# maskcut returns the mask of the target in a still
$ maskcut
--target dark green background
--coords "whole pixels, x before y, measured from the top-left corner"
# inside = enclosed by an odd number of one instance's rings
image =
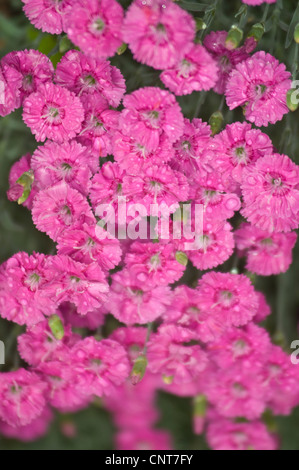
[[[19,251],[53,253],[54,247],[48,238],[34,229],[29,211],[7,200],[8,175],[11,165],[23,155],[34,150],[36,143],[30,132],[22,122],[21,112],[18,111],[5,118],[0,118],[0,263]],[[30,444],[22,444],[0,438],[0,449],[112,449],[114,429],[109,415],[97,404],[88,409],[71,417],[57,416],[48,435],[36,443]],[[273,312],[266,325],[273,336],[273,340],[279,342],[287,349],[291,341],[298,338],[299,288],[299,244],[295,248],[293,265],[287,273],[280,276],[254,279],[256,287],[265,293]],[[22,4],[20,0],[0,0],[0,58],[10,51],[28,48],[37,48],[45,54],[49,54],[55,65],[61,56],[56,51],[60,38],[36,31],[27,20],[22,12]],[[295,23],[299,21],[299,11],[297,0],[278,0],[276,4],[270,6],[265,35],[258,48],[271,53],[286,64],[288,69],[296,73],[294,62],[295,45],[292,38]],[[190,401],[162,393],[157,396],[157,403],[161,411],[161,419],[159,426],[171,432],[177,449],[207,449],[204,439],[192,435]],[[209,30],[229,29],[232,24],[239,22],[241,16],[234,18],[243,4],[238,0],[219,0],[218,2],[205,0],[204,3],[183,1],[178,3],[198,17],[204,18],[209,25]],[[282,122],[262,130],[270,135],[277,150],[281,153],[286,153],[299,164],[299,111],[287,115]],[[159,72],[135,62],[128,50],[121,56],[117,56],[112,60],[113,64],[119,67],[126,78],[128,91],[147,85],[161,86],[159,79]],[[218,108],[222,98],[213,92],[208,92],[198,114],[197,112],[203,94],[195,93],[179,100],[184,113],[189,119],[197,115],[206,121]],[[292,417],[274,418],[281,437],[281,449],[299,449],[299,410],[294,410]],[[0,340],[10,343],[7,368],[19,360],[15,353],[15,338],[18,331],[7,322],[0,320]],[[262,19],[265,6],[248,8],[245,28],[245,34],[252,24]],[[65,419],[71,419],[77,427],[77,437],[73,439],[65,438],[61,432],[61,425]],[[244,119],[240,111],[231,112],[224,106],[225,124]],[[192,280],[201,274],[190,268],[186,279]],[[122,0],[121,4],[126,7],[131,1]],[[224,268],[230,268],[229,261]]]

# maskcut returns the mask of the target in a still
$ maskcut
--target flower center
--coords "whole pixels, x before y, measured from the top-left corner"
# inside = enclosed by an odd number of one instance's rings
[[[26,281],[25,279],[25,284],[29,287],[31,291],[36,290],[40,281],[41,278],[40,277],[37,273],[30,273],[32,274],[28,275]]]
[[[233,293],[227,290],[224,290],[219,293],[219,300],[222,304],[223,306],[228,307],[232,305],[234,297]]]
[[[104,31],[105,27],[105,22],[101,19],[103,18],[97,17],[93,22],[91,26],[93,31],[96,33],[100,34]]]
[[[259,97],[263,96],[267,90],[267,86],[263,84],[259,84],[255,86],[255,89],[256,93],[258,96]]]
[[[60,216],[63,220],[66,225],[71,225],[72,221],[72,212],[69,206],[67,205],[65,205],[61,207],[60,212]]]
[[[238,163],[246,163],[248,158],[247,153],[244,147],[242,146],[235,148],[235,155],[237,159]]]
[[[183,150],[187,151],[191,149],[191,142],[187,140],[186,140],[182,142],[182,146]]]

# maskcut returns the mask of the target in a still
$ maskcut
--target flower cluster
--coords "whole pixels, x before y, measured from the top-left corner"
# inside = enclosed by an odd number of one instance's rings
[[[38,141],[36,151],[21,158],[10,171],[8,198],[28,207],[35,226],[56,244],[54,255],[17,253],[0,266],[0,316],[23,327],[23,332],[18,338],[18,351],[25,367],[0,374],[0,430],[5,436],[31,440],[45,433],[52,418],[52,408],[66,414],[82,409],[98,396],[112,413],[117,429],[118,449],[171,449],[170,434],[156,428],[155,391],[164,390],[175,395],[192,397],[194,404],[194,431],[199,434],[206,428],[208,441],[213,449],[276,449],[278,440],[264,425],[263,414],[269,408],[273,414],[289,414],[299,403],[299,372],[283,349],[273,344],[267,330],[257,325],[271,313],[264,296],[254,288],[247,271],[205,271],[220,267],[233,255],[247,258],[246,270],[264,276],[285,272],[291,264],[299,220],[299,168],[288,156],[278,153],[267,134],[253,127],[277,123],[287,112],[286,95],[291,86],[291,74],[274,57],[262,51],[252,54],[255,47],[250,41],[233,49],[227,47],[225,30],[209,33],[201,45],[195,41],[196,27],[193,17],[171,0],[134,0],[126,13],[116,0],[24,0],[24,11],[32,23],[43,31],[60,34],[63,30],[78,49],[69,50],[54,69],[49,58],[34,50],[10,53],[0,61],[0,84],[4,83],[1,117],[22,106],[24,122]],[[185,118],[176,97],[210,89],[225,96],[230,110],[243,105],[247,122],[234,122],[217,134],[207,122]],[[142,87],[128,94],[122,72],[108,61],[125,41],[136,60],[161,71],[160,79],[168,90],[155,86]],[[108,337],[101,333],[109,313],[120,323]],[[199,280],[189,286],[184,277],[191,263],[197,270]],[[243,3],[257,5],[263,2],[249,0]]]

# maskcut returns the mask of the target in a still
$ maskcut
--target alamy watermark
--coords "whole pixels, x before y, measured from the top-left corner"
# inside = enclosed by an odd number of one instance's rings
[[[147,206],[140,203],[136,203],[128,202],[126,197],[120,196],[114,203],[106,204],[100,204],[96,209],[96,215],[99,219],[96,231],[97,239],[116,238],[123,240],[127,239],[134,240],[158,240],[184,240],[184,248],[186,251],[197,250],[203,246],[203,224],[204,206],[201,204],[191,204],[187,203],[179,205],[177,203],[169,206],[164,203],[159,204],[154,203]]]

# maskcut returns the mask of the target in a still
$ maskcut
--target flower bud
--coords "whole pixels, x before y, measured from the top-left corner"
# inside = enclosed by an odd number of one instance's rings
[[[201,31],[206,29],[207,27],[206,23],[202,20],[204,19],[197,17],[199,18],[195,18],[196,26],[196,31]]]
[[[295,26],[294,35],[294,39],[297,44],[299,44],[299,23]]]
[[[142,355],[140,355],[134,362],[134,364],[131,373],[131,381],[133,385],[136,385],[141,382],[145,374],[148,362],[146,356]]]
[[[248,34],[248,38],[252,37],[257,41],[255,42],[260,42],[265,32],[265,26],[261,23],[255,23],[251,28]]]
[[[21,177],[16,181],[16,183],[23,187],[23,192],[22,196],[18,199],[18,204],[20,205],[24,203],[28,198],[30,195],[32,187],[32,185],[34,181],[34,175],[32,170],[28,170],[30,171],[23,173]]]
[[[127,49],[128,45],[125,43],[123,43],[117,50],[117,54],[120,55],[122,55]]]
[[[171,385],[173,382],[173,376],[163,376],[163,380],[166,385]]]
[[[177,250],[175,257],[177,262],[184,266],[187,266],[188,262],[188,258],[187,256],[184,252],[178,251]]]
[[[233,25],[228,33],[225,43],[225,45],[228,50],[233,50],[237,48],[241,42],[243,38],[243,32],[240,28],[235,25]]]
[[[59,316],[58,315],[54,315],[49,318],[48,323],[52,333],[57,340],[62,340],[64,336],[64,328],[61,320]]]
[[[204,429],[205,420],[207,408],[207,400],[205,396],[203,395],[199,395],[193,398],[193,423],[194,433],[198,435],[202,434],[202,433]]]
[[[297,98],[298,92],[294,89],[293,88],[289,90],[287,94],[287,105],[290,111],[294,112],[298,109],[299,105],[299,102]]]
[[[213,113],[209,120],[209,123],[212,131],[212,135],[218,134],[221,130],[223,126],[224,120],[224,118],[221,112],[220,111],[216,111],[218,112]]]

